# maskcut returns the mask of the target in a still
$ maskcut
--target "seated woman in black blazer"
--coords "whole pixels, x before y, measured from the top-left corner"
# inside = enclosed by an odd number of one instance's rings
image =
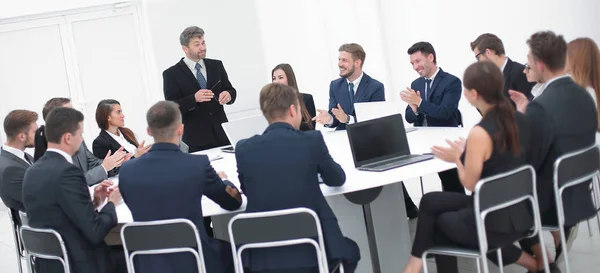
[[[312,117],[316,117],[316,110],[313,98],[311,94],[300,93],[297,84],[295,75],[291,66],[287,63],[283,63],[276,66],[272,71],[272,82],[275,82],[287,85],[293,87],[297,92],[300,104],[302,115],[302,122],[300,128],[301,131],[305,131],[314,130],[316,122],[312,121]]]
[[[514,169],[526,164],[526,156],[530,135],[528,130],[527,121],[523,115],[515,112],[507,98],[502,95],[504,78],[499,68],[491,62],[478,62],[468,67],[463,78],[464,82],[464,95],[471,105],[475,106],[483,115],[482,119],[469,133],[467,140],[448,141],[449,147],[433,147],[432,152],[439,159],[456,164],[461,182],[468,190],[473,191],[477,182],[481,179]],[[423,262],[421,258],[425,251],[435,246],[459,245],[464,247],[477,248],[479,244],[476,229],[473,197],[453,192],[431,192],[424,195],[421,200],[416,233],[410,259],[403,273],[416,273],[421,271]],[[508,246],[503,248],[503,265],[515,263],[527,268],[531,272],[537,272],[541,269],[533,257],[512,244],[516,240],[521,239],[533,225],[533,218],[526,203],[521,203],[514,207],[492,213],[486,219],[486,228],[489,247]],[[435,256],[438,272],[458,272],[456,258],[447,256]],[[494,262],[495,252],[490,256]]]
[[[124,116],[119,101],[109,99],[100,101],[96,110],[96,119],[98,126],[101,130],[98,137],[93,142],[92,150],[94,155],[103,159],[110,150],[111,154],[115,152],[121,147],[134,158],[140,157],[150,149],[151,145],[144,145],[144,141],[138,143],[134,133],[129,129],[124,126]]]

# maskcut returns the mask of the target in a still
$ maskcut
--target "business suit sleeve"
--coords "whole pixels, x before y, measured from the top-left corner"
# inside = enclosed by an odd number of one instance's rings
[[[219,65],[221,78],[220,77],[222,89],[220,90],[224,91],[228,91],[230,93],[231,99],[227,104],[230,105],[234,103],[237,97],[237,91],[232,85],[228,78],[228,75],[226,71],[222,62],[223,61],[219,61]]]
[[[229,210],[234,210],[238,209],[242,205],[238,201],[226,192],[226,183],[224,183],[213,168],[209,163],[206,169],[206,177],[205,179],[206,183],[204,189],[204,194],[224,209]]]
[[[537,171],[541,167],[549,151],[554,135],[552,128],[552,122],[546,117],[545,112],[542,106],[532,101],[528,106],[525,114],[528,122],[530,135],[529,152],[527,158],[528,163],[534,167]]]
[[[198,105],[195,99],[195,93],[187,96],[184,96],[176,82],[176,75],[174,75],[174,71],[166,70],[163,73],[163,89],[165,100],[172,101],[176,102],[179,106],[182,114],[195,110],[196,106]]]
[[[335,117],[332,112],[331,109],[336,108],[338,103],[335,97],[334,93],[333,80],[330,84],[329,93],[329,109],[327,109],[328,112],[331,116],[333,121],[331,125],[329,125],[330,128],[334,128],[338,126],[340,123]]]
[[[421,104],[418,108],[418,112],[426,115],[429,117],[435,118],[443,120],[448,120],[452,118],[455,114],[458,108],[458,104],[460,99],[461,93],[461,81],[456,77],[443,91],[442,100],[439,105],[428,101],[422,100]]]
[[[342,186],[345,182],[346,176],[344,171],[340,165],[334,161],[329,152],[322,135],[320,131],[316,131],[315,142],[316,143],[315,152],[317,153],[318,171],[324,183],[329,186]]]
[[[314,101],[313,96],[309,94],[308,94],[303,95],[303,96],[305,107],[306,107],[308,112],[311,117],[315,117],[316,115],[316,109]],[[316,128],[316,122],[311,120],[312,128]]]
[[[409,105],[407,105],[405,113],[405,118],[408,123],[414,123],[418,121],[418,117],[417,116]],[[411,89],[416,90],[418,90],[413,81],[413,84],[411,84]]]
[[[88,170],[85,175],[86,181],[89,186],[94,185],[108,178],[108,174],[102,165],[103,160],[98,159],[95,155],[90,152],[84,144],[85,155],[87,163]]]
[[[69,219],[77,228],[86,239],[95,244],[102,242],[113,227],[117,225],[117,216],[114,205],[111,201],[107,203],[100,212],[96,212],[93,206],[88,188],[85,184],[80,182],[84,178],[80,170],[74,166],[65,170],[59,185],[60,188],[56,190],[58,204],[65,213]]]
[[[26,169],[22,167],[18,166],[7,166],[4,171],[0,180],[2,182],[1,189],[3,197],[7,197],[8,200],[3,199],[8,207],[19,210],[24,211],[23,198],[22,190],[23,180],[25,173]],[[5,201],[11,200],[8,202]]]
[[[103,141],[100,137],[97,137],[93,142],[92,149],[93,151],[93,155],[98,158],[104,158],[107,154],[110,149],[109,145]]]

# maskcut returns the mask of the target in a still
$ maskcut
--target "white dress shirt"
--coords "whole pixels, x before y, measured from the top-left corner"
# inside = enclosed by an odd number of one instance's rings
[[[505,57],[505,61],[501,68],[501,71],[504,72],[504,70],[508,62],[508,57]]]
[[[107,130],[105,131],[122,146],[125,150],[133,155],[135,155],[137,152],[137,147],[129,142],[130,141],[127,141],[123,135],[123,134],[119,129],[119,134],[118,136],[114,134]]]
[[[196,62],[193,61],[187,57],[186,57],[183,59],[185,63],[190,69],[193,75],[197,78],[197,71],[195,67],[196,66]],[[198,62],[201,66],[201,67],[200,71],[204,77],[205,80],[207,80],[207,73],[205,63],[203,59],[202,59]]]
[[[59,149],[53,148],[48,148],[47,151],[48,153],[48,151],[57,153],[64,157],[69,163],[73,164],[72,156],[71,156],[67,153],[66,152]]]
[[[352,82],[354,84],[353,88],[353,92],[355,96],[356,95],[358,88],[364,74],[362,71],[361,74],[357,79]],[[351,124],[355,122],[355,117],[351,116],[350,113],[345,113],[350,117],[347,124]],[[331,116],[331,118],[330,122],[326,125],[330,126],[333,124],[334,120],[333,121],[333,116],[329,115]],[[347,78],[346,81],[348,85],[351,83]],[[349,90],[346,90],[346,92],[349,92]]]
[[[3,150],[12,154],[26,162],[29,166],[30,165],[32,164],[26,160],[25,156],[25,152],[21,150],[11,147],[5,144],[2,148],[3,148]]]

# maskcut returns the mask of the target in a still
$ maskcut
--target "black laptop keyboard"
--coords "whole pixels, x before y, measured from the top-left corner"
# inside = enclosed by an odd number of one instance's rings
[[[389,159],[379,162],[366,165],[357,169],[362,170],[380,170],[391,169],[391,168],[403,166],[418,162],[423,161],[429,158],[429,156],[419,155],[408,155]]]

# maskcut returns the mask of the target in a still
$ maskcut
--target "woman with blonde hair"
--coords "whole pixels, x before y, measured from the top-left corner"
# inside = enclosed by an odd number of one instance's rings
[[[597,44],[591,38],[578,38],[568,43],[567,48],[567,55],[566,72],[572,76],[573,80],[589,92],[597,106],[600,95],[600,51]]]

